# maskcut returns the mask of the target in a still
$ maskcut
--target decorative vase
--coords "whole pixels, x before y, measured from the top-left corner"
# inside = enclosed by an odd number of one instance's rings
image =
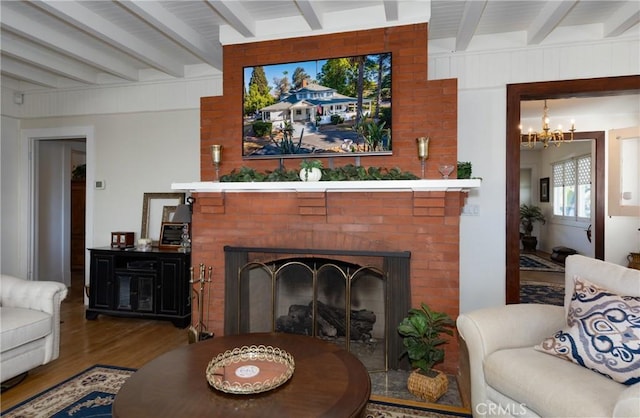
[[[416,396],[429,402],[435,402],[448,391],[448,379],[445,374],[437,370],[432,370],[435,374],[435,376],[431,377],[424,374],[418,370],[414,370],[408,377],[407,385],[409,392]]]
[[[314,168],[302,168],[300,171],[299,175],[301,180],[304,181],[318,181],[321,179],[322,175],[322,171],[318,168],[312,167]]]
[[[637,269],[640,270],[640,253],[631,252],[627,257],[628,262],[628,267],[633,269]]]

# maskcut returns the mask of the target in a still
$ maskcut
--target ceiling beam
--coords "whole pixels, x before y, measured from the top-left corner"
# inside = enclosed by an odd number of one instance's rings
[[[48,88],[58,88],[58,78],[54,75],[48,72],[14,60],[8,57],[3,57],[0,72],[3,75],[14,78],[21,81],[25,81],[30,83],[35,84]]]
[[[471,40],[477,28],[487,3],[487,0],[482,1],[480,0],[465,1],[463,14],[459,25],[456,40],[456,51],[465,51],[468,47]]]
[[[321,17],[318,13],[313,5],[313,2],[309,0],[295,0],[295,1],[303,16],[309,26],[311,30],[319,30],[323,28]]]
[[[175,77],[184,77],[184,65],[176,61],[163,51],[131,34],[94,12],[83,6],[78,2],[63,1],[51,2],[40,0],[32,0],[30,3],[52,14],[62,20],[92,35],[108,45],[137,59],[158,70]]]
[[[19,38],[12,39],[5,37],[2,43],[2,54],[22,61],[42,69],[51,71],[61,76],[87,84],[97,85],[97,75],[96,71],[77,61],[63,56],[55,52],[45,49],[34,47],[33,43],[28,42]]]
[[[251,16],[241,2],[236,0],[206,0],[209,5],[222,17],[226,20],[229,25],[243,36],[248,38],[256,36],[255,19]]]
[[[579,0],[564,0],[562,1],[549,1],[545,2],[538,15],[527,30],[527,44],[529,45],[540,44],[559,24]]]
[[[640,22],[640,3],[636,0],[628,1],[603,23],[603,35],[605,38],[618,36]]]
[[[388,21],[396,21],[399,19],[398,2],[394,0],[383,0],[384,7],[386,19]]]
[[[113,56],[88,47],[76,37],[50,29],[43,25],[34,25],[30,19],[8,8],[2,8],[2,29],[13,33],[72,58],[117,77],[130,81],[138,81],[138,69],[113,58]]]
[[[149,1],[134,1],[126,0],[118,3],[161,32],[171,39],[208,64],[221,71],[222,69],[222,48],[218,40],[217,43],[209,41],[176,16],[165,9],[159,2]]]

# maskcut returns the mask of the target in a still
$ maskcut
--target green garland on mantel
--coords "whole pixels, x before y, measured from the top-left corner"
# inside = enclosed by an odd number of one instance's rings
[[[367,168],[350,164],[342,167],[332,168],[321,168],[322,173],[322,177],[320,181],[351,181],[374,180],[416,180],[420,178],[412,173],[402,171],[398,168],[389,169],[377,167],[371,167]],[[228,174],[221,176],[220,182],[283,182],[302,181],[299,176],[299,170],[289,170],[282,168],[271,171],[258,172],[254,169],[247,167],[242,167],[238,170],[234,169]]]

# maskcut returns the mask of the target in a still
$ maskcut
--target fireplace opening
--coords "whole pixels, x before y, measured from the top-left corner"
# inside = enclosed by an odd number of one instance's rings
[[[343,251],[274,249],[237,248],[225,247],[225,334],[256,332],[284,332],[308,335],[327,340],[339,345],[356,355],[370,371],[385,371],[391,368],[398,368],[398,358],[403,346],[395,328],[409,309],[409,254]]]

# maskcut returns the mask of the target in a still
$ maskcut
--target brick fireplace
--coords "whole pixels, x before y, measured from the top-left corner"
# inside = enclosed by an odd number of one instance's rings
[[[278,331],[315,336],[332,342],[356,354],[370,372],[400,368],[400,355],[404,350],[401,338],[395,331],[396,324],[400,323],[410,308],[409,270],[411,253],[405,252],[342,251],[333,249],[293,248],[254,248],[225,246],[225,334]]]
[[[224,282],[225,246],[385,252],[411,252],[410,274],[411,306],[418,306],[423,301],[436,310],[445,311],[454,318],[458,316],[459,294],[459,221],[466,194],[460,189],[428,190],[373,191],[367,190],[295,192],[291,191],[196,192],[193,218],[192,263],[212,266],[214,272],[207,328],[217,335],[224,335],[225,295]],[[214,179],[214,170],[211,164],[210,146],[217,143],[223,146],[222,174],[244,166],[262,170],[278,168],[279,160],[242,160],[242,67],[283,62],[386,52],[391,52],[393,57],[393,155],[360,157],[360,164],[366,166],[397,167],[420,175],[420,163],[416,155],[416,137],[431,136],[426,178],[439,179],[438,164],[455,164],[457,157],[457,80],[427,80],[427,23],[405,26],[224,46],[223,96],[201,98],[201,181]],[[458,352],[456,339],[452,337],[446,348],[446,363],[440,368],[452,374],[457,370]],[[335,166],[356,163],[352,157],[336,157],[330,162]],[[288,169],[298,167],[299,160],[287,160]]]

